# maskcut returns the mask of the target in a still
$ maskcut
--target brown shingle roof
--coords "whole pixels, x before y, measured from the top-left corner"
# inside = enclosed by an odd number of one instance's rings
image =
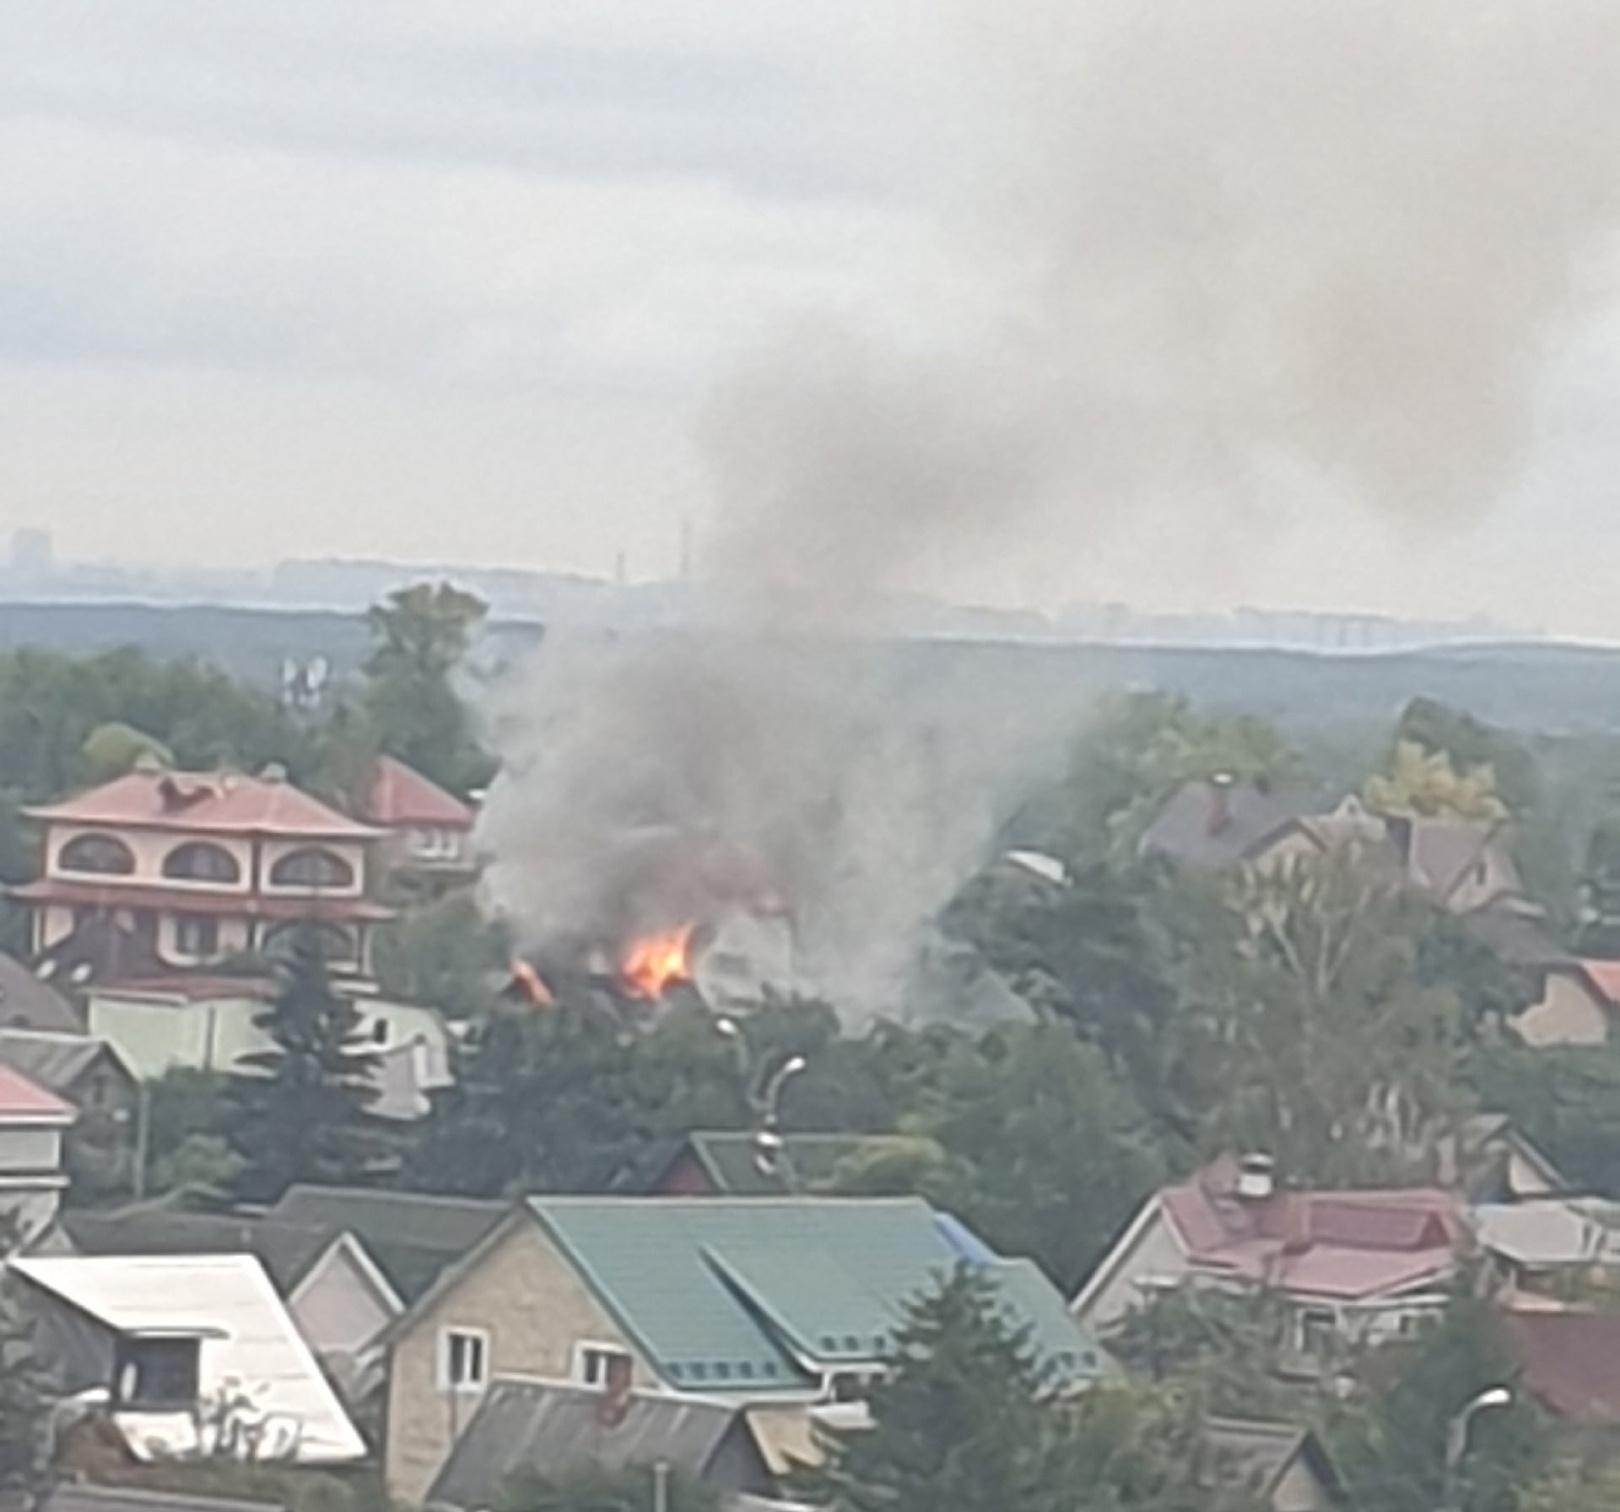
[[[1620,1315],[1601,1313],[1524,1313],[1507,1314],[1507,1328],[1523,1368],[1522,1387],[1555,1416],[1577,1423],[1620,1423]]]

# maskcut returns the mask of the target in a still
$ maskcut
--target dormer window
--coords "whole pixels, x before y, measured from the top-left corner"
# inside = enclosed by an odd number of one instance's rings
[[[113,835],[91,833],[77,836],[62,847],[58,857],[58,866],[62,871],[98,875],[129,876],[136,870],[135,854],[125,842]]]
[[[200,1339],[194,1336],[170,1337],[122,1337],[115,1344],[112,1390],[113,1407],[124,1410],[169,1410],[190,1408],[197,1402],[200,1388]]]

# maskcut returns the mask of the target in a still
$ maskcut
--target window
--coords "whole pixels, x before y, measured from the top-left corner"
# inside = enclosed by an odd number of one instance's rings
[[[355,882],[354,868],[342,857],[330,851],[316,848],[305,848],[285,854],[271,866],[270,881],[273,886],[295,888],[350,888]]]
[[[603,1387],[609,1385],[614,1374],[629,1372],[632,1362],[627,1352],[612,1345],[583,1343],[575,1345],[575,1374],[579,1381],[588,1386]]]
[[[1329,1309],[1319,1308],[1305,1308],[1298,1316],[1299,1347],[1302,1353],[1317,1356],[1328,1353],[1337,1334],[1337,1322],[1335,1314]]]
[[[275,926],[264,936],[263,947],[265,953],[283,959],[291,957],[301,936],[326,962],[349,963],[358,959],[358,946],[355,934],[345,927],[325,921],[305,920]]]
[[[457,837],[454,832],[438,829],[418,829],[411,832],[410,845],[412,852],[419,857],[426,859],[453,859],[458,852]]]
[[[63,846],[59,854],[58,863],[61,870],[90,874],[127,876],[135,871],[135,857],[129,846],[114,836],[103,834],[87,834],[76,837]]]
[[[441,1336],[440,1365],[441,1386],[447,1390],[465,1392],[481,1390],[486,1383],[488,1372],[488,1335],[482,1331],[468,1330],[446,1330]]]
[[[218,920],[210,916],[182,916],[175,920],[175,948],[177,953],[199,959],[212,957],[218,954],[219,946]]]
[[[221,883],[235,883],[241,878],[240,866],[235,857],[222,846],[204,842],[188,842],[177,847],[165,856],[161,870],[166,878]]]
[[[116,1407],[166,1409],[191,1406],[198,1400],[200,1341],[196,1338],[121,1338],[116,1342],[114,1356],[113,1396]]]
[[[378,1016],[372,1023],[370,1027],[370,1036],[374,1044],[381,1046],[387,1044],[389,1037],[389,1021],[384,1017]]]

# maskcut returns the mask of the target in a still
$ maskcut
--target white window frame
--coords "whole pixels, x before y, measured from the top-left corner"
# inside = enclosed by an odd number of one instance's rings
[[[582,1340],[575,1343],[572,1350],[573,1360],[572,1376],[575,1381],[591,1387],[604,1387],[607,1382],[606,1362],[611,1357],[622,1358],[630,1362],[633,1370],[634,1366],[634,1357],[631,1351],[619,1344],[604,1341]],[[590,1359],[592,1355],[602,1357],[604,1367],[600,1374],[594,1377],[589,1372]]]
[[[476,1327],[458,1326],[447,1326],[439,1332],[436,1370],[439,1388],[442,1392],[466,1395],[480,1394],[487,1386],[490,1376],[490,1359],[491,1337],[488,1330]],[[477,1379],[458,1381],[453,1378],[451,1368],[457,1340],[467,1340],[477,1344],[480,1370]]]
[[[176,914],[174,926],[174,952],[193,961],[205,961],[218,958],[221,953],[220,942],[220,922],[217,917],[208,915]],[[188,929],[194,926],[200,929],[211,922],[213,926],[214,942],[211,949],[197,949],[186,937]]]

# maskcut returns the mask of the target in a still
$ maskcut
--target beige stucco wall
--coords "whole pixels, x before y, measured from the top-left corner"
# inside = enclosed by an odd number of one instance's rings
[[[368,1279],[362,1275],[346,1247],[335,1243],[317,1262],[289,1300],[288,1307],[303,1337],[318,1354],[353,1354],[374,1341],[395,1315]]]
[[[1528,1045],[1537,1046],[1561,1044],[1603,1045],[1608,1039],[1608,1013],[1578,975],[1562,971],[1549,971],[1542,1000],[1523,1011],[1514,1021],[1514,1027]]]
[[[252,888],[252,845],[250,839],[202,833],[192,834],[137,828],[56,824],[50,825],[47,840],[47,876],[84,880],[85,874],[61,870],[59,853],[68,842],[88,833],[113,835],[129,847],[135,858],[135,873],[125,877],[94,875],[96,886],[141,885],[157,884],[210,894],[247,894]],[[237,883],[224,883],[165,878],[162,872],[164,858],[177,847],[195,841],[218,845],[232,855],[240,869]]]
[[[1128,1247],[1121,1254],[1118,1249],[1103,1260],[1104,1278],[1094,1295],[1087,1295],[1084,1287],[1074,1312],[1079,1323],[1093,1330],[1104,1328],[1147,1300],[1142,1282],[1174,1280],[1186,1275],[1187,1263],[1155,1200],[1152,1218],[1142,1227],[1133,1226],[1121,1243]]]
[[[1328,1492],[1301,1454],[1289,1466],[1274,1489],[1270,1501],[1272,1512],[1327,1512],[1332,1505]]]
[[[441,1390],[439,1374],[440,1339],[448,1329],[486,1332],[490,1379],[502,1374],[567,1380],[573,1372],[575,1343],[590,1342],[617,1345],[635,1356],[635,1385],[652,1387],[659,1383],[571,1267],[556,1251],[535,1222],[519,1217],[496,1239],[480,1260],[405,1325],[391,1350],[384,1464],[388,1492],[400,1502],[419,1506],[454,1442],[476,1411],[477,1395]]]
[[[1452,913],[1462,914],[1472,911],[1517,888],[1517,877],[1505,852],[1499,844],[1493,841],[1485,847],[1475,866],[1470,868],[1445,902]]]

